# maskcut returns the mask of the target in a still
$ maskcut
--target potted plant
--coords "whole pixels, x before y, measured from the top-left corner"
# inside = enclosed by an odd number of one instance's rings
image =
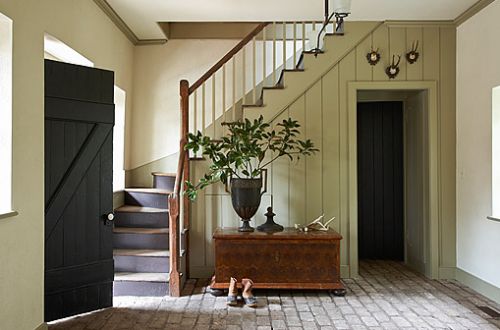
[[[244,223],[238,230],[245,232],[254,230],[249,224],[250,219],[254,216],[259,207],[262,194],[266,192],[267,180],[267,166],[281,157],[287,157],[291,160],[298,160],[302,156],[309,156],[318,151],[311,140],[302,140],[298,138],[300,125],[297,121],[290,118],[278,123],[274,129],[261,117],[253,121],[247,120],[221,124],[228,128],[228,134],[219,140],[213,140],[199,131],[195,134],[189,133],[186,150],[191,150],[195,153],[201,150],[202,155],[210,159],[212,163],[207,172],[197,184],[186,182],[186,193],[189,199],[194,200],[199,190],[219,181],[226,185],[226,191],[229,182],[233,207]]]

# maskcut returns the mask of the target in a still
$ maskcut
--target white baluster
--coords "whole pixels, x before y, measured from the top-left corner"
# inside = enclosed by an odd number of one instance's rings
[[[305,51],[306,49],[306,35],[305,37],[306,33],[306,26],[305,22],[302,22],[302,51]]]
[[[263,47],[263,72],[262,83],[262,87],[264,87],[265,83],[266,75],[267,71],[266,73],[266,31],[267,27],[263,29],[262,37],[263,43],[262,41]]]
[[[286,22],[283,22],[283,33],[282,37],[283,41],[283,51],[282,49],[283,55],[283,70],[286,70],[286,39],[287,35],[286,30],[287,26]]]
[[[233,56],[232,61],[232,101],[233,105],[232,114],[232,121],[234,122],[236,118],[236,58],[237,57]]]
[[[252,97],[252,103],[255,104],[256,102],[256,87],[257,83],[256,76],[256,37],[254,37],[252,41],[252,80],[253,84]]]
[[[296,33],[296,22],[293,22],[293,64],[295,68],[297,65],[296,53],[297,51],[296,42],[297,38]]]
[[[222,111],[223,117],[222,121],[225,122],[226,122],[226,64],[224,64],[222,68]],[[223,126],[223,133],[225,136],[225,126]]]
[[[194,133],[196,133],[198,129],[197,116],[198,109],[197,105],[198,101],[197,92],[197,88],[194,92],[194,103],[193,101],[194,113],[193,119],[194,127]]]
[[[246,89],[246,47],[243,47],[242,50],[242,105],[246,104],[245,103]]]
[[[215,139],[216,139],[216,111],[215,113],[216,107],[216,78],[216,74],[215,72],[212,76],[212,110],[212,118],[213,134],[212,138]]]
[[[206,122],[205,118],[206,110],[206,86],[205,81],[202,86],[202,127],[201,125],[203,136],[205,133],[205,128]]]
[[[273,61],[273,69],[272,73],[273,77],[273,84],[276,84],[276,45],[276,22],[273,22]]]

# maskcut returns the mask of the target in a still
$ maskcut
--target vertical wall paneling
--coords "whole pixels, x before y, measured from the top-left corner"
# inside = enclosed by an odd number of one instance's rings
[[[372,43],[372,39],[371,34],[361,42],[356,48],[356,81],[368,81],[372,80],[372,74],[373,66],[368,63],[366,55],[371,51]]]
[[[406,80],[406,71],[407,62],[405,58],[406,48],[406,28],[402,27],[391,27],[389,30],[389,43],[390,47],[389,56],[390,56],[389,60],[392,61],[392,56],[394,55],[396,56],[395,60],[397,60],[397,55],[401,56],[400,66],[399,64],[400,71],[398,75],[394,80]]]
[[[310,138],[322,149],[318,155],[294,164],[282,159],[270,167],[268,188],[269,193],[265,194],[253,225],[258,225],[265,220],[264,214],[271,201],[272,193],[277,222],[287,226],[305,222],[324,213],[326,218],[337,217],[333,225],[344,237],[341,243],[341,263],[344,276],[350,271],[356,272],[356,264],[349,258],[357,254],[357,246],[350,245],[349,238],[352,232],[357,230],[354,222],[350,223],[350,194],[355,192],[350,189],[349,170],[351,155],[349,151],[349,126],[354,118],[349,118],[347,110],[351,101],[347,95],[349,82],[362,81],[397,83],[386,76],[385,69],[389,64],[393,53],[402,55],[400,76],[395,80],[404,81],[438,81],[438,94],[428,98],[438,97],[437,112],[429,114],[438,124],[437,136],[439,147],[429,151],[440,157],[436,168],[430,168],[427,152],[421,160],[425,176],[432,175],[434,181],[423,181],[422,190],[429,191],[429,185],[439,184],[440,191],[434,200],[442,203],[440,213],[423,215],[439,217],[440,227],[435,232],[441,232],[439,252],[440,266],[446,268],[442,276],[447,277],[451,268],[455,263],[455,190],[454,171],[448,170],[455,167],[455,27],[445,24],[417,24],[413,22],[406,25],[400,22],[396,25],[389,23],[381,25],[372,33],[359,39],[350,52],[335,65],[325,63],[324,73],[317,77],[318,81],[302,93],[274,120],[273,124],[289,116],[302,123],[302,138]],[[241,223],[232,208],[229,195],[225,193],[222,185],[216,185],[207,189],[193,205],[191,257],[192,274],[205,277],[210,276],[213,269],[212,232],[217,225],[237,226]],[[410,66],[404,57],[414,40],[419,40],[420,59]],[[365,59],[372,46],[379,49],[381,60],[376,66],[371,67]],[[201,175],[207,162],[195,162],[193,166],[195,175]],[[272,97],[279,97],[279,91],[266,93],[266,103],[272,103]],[[426,112],[422,118],[425,132],[433,127],[426,127],[429,120]],[[299,82],[290,76],[289,85]],[[201,97],[197,105],[201,109],[202,103]],[[423,144],[426,149],[428,141],[424,139]],[[331,45],[330,38],[324,45]],[[424,209],[428,207],[424,200]]]
[[[268,188],[272,188],[273,202],[273,212],[276,214],[275,221],[285,226],[293,226],[289,221],[289,175],[290,167],[295,165],[291,161],[287,158],[281,158],[274,162],[272,166],[269,179]],[[288,111],[285,111],[274,120],[274,124],[277,124],[283,120],[288,119]]]
[[[290,224],[292,225],[296,223],[300,224],[305,222],[306,216],[305,202],[306,198],[305,192],[306,190],[306,181],[305,177],[306,171],[306,163],[304,159],[300,159],[302,160],[290,165],[289,190],[289,208]],[[305,123],[305,96],[302,96],[289,107],[289,116],[303,124]],[[305,138],[305,133],[303,128],[301,131],[301,138]]]
[[[378,64],[373,67],[373,81],[380,81],[389,80],[385,72],[385,68],[389,65],[390,61],[389,60],[390,55],[389,52],[389,29],[387,25],[383,25],[375,31],[372,35],[372,40],[373,48],[377,49],[378,47],[381,58]]]
[[[340,184],[339,131],[339,94],[338,90],[339,78],[339,71],[337,66],[322,78],[323,111],[322,122],[323,127],[322,146],[323,166],[322,164],[323,180],[323,190],[322,194],[323,200],[323,209],[326,219],[337,217],[332,226],[339,232],[341,232],[339,215],[340,209]]]
[[[195,267],[204,267],[206,264],[206,253],[205,255],[206,244],[197,244],[197,242],[205,242],[206,238],[205,233],[205,202],[204,191],[200,191],[197,200],[191,204],[191,209],[193,216],[197,216],[197,221],[191,221],[190,226],[190,239],[191,243],[189,248],[190,250],[190,257],[189,255],[190,263]],[[207,168],[200,162],[191,162],[191,179],[196,182],[203,176],[204,170]]]
[[[422,32],[422,27],[410,27],[406,29],[406,47],[405,54],[411,50],[413,42],[418,41],[419,43],[417,52],[419,52],[420,56],[416,63],[411,64],[407,63],[406,70],[407,80],[411,81],[412,80],[422,80],[423,74],[423,66],[422,49],[423,45]]]
[[[322,195],[322,153],[319,152],[314,155],[305,158],[306,164],[306,221],[309,222],[323,214],[322,199],[317,197]],[[306,133],[307,139],[311,139],[320,150],[323,150],[322,141],[322,123],[321,119],[322,111],[322,89],[320,80],[315,85],[310,88],[306,94],[306,117],[303,123],[303,129]]]
[[[423,27],[423,45],[422,56],[424,69],[423,72],[423,80],[438,80],[440,73],[439,68],[440,62],[440,58],[439,54],[440,50],[440,42],[439,27]]]

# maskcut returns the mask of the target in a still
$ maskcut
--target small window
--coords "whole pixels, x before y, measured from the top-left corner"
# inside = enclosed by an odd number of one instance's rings
[[[492,217],[496,218],[500,218],[500,85],[492,89]]]
[[[72,64],[85,66],[90,67],[94,67],[94,63],[89,60],[85,57],[55,37],[45,32],[44,39],[44,45],[45,59],[48,59]]]
[[[0,215],[12,212],[12,20],[0,13]]]

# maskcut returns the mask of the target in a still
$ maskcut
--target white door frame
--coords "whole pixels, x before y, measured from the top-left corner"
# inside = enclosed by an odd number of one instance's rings
[[[358,90],[372,90],[405,91],[424,90],[428,91],[427,122],[427,139],[428,143],[427,150],[427,164],[426,179],[424,183],[425,201],[427,206],[424,212],[428,220],[428,232],[424,234],[428,237],[426,250],[427,254],[426,276],[434,279],[439,277],[439,257],[440,253],[439,234],[439,210],[440,206],[438,176],[438,118],[437,87],[436,81],[390,81],[386,82],[348,82],[348,137],[349,189],[349,272],[351,278],[357,278],[359,274],[358,243],[358,208],[357,163],[357,94]]]

